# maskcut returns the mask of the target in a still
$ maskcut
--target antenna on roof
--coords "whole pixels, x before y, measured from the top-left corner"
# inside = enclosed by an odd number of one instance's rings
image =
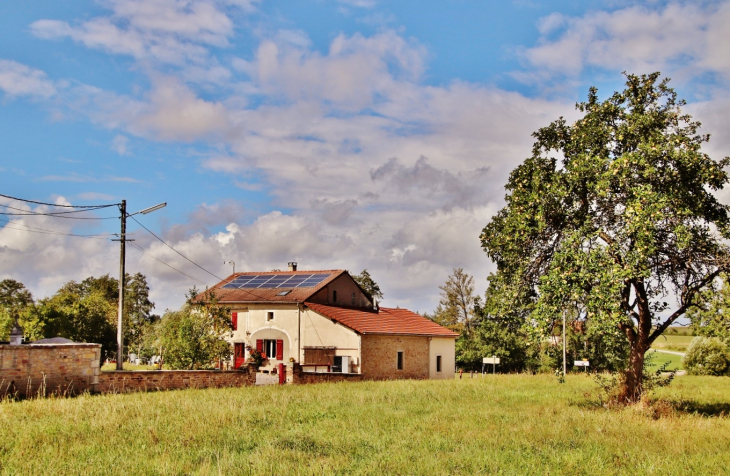
[[[235,274],[235,261],[231,260],[227,263],[232,265],[232,274]],[[226,263],[224,260],[224,263],[225,265]]]

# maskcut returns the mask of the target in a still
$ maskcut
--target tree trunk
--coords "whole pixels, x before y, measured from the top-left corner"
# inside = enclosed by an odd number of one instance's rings
[[[631,349],[629,361],[629,365],[626,371],[624,383],[618,398],[619,403],[629,404],[637,402],[641,397],[643,390],[643,371],[645,356],[645,346],[638,343]]]

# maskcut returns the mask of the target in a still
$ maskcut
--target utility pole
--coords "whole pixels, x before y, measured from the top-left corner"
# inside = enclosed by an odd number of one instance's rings
[[[123,322],[124,304],[125,282],[125,245],[126,241],[135,241],[126,239],[126,218],[139,214],[146,214],[164,207],[168,204],[165,202],[132,214],[127,214],[126,209],[126,200],[121,200],[123,201],[119,204],[121,216],[121,231],[119,240],[115,239],[111,241],[120,241],[120,267],[119,290],[117,342],[117,357],[116,370],[119,371],[123,370]]]
[[[123,318],[124,302],[125,280],[125,254],[126,232],[126,200],[122,200],[120,207],[121,215],[120,253],[120,268],[119,289],[117,343],[117,349],[116,370],[123,370]]]

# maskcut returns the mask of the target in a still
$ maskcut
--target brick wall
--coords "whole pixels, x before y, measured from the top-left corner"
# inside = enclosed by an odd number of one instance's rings
[[[172,371],[168,370],[156,371],[124,371],[102,372],[99,378],[98,391],[102,393],[122,393],[142,391],[151,391],[196,388],[215,388],[249,386],[255,384],[256,372],[252,367],[246,366],[240,370],[222,371],[197,370],[187,371]]]
[[[99,380],[101,344],[53,344],[51,345],[0,345],[0,396],[12,394],[22,397],[52,395],[74,395],[85,391],[96,392]]]
[[[301,365],[298,363],[291,363],[286,366],[287,380],[288,383],[297,384],[308,384],[330,382],[355,381],[361,381],[364,377],[360,374],[349,374],[326,372],[304,372]]]
[[[361,342],[361,372],[364,378],[370,380],[409,379],[429,379],[429,342],[427,337],[407,336],[363,335]],[[403,370],[397,370],[397,351],[404,351]]]

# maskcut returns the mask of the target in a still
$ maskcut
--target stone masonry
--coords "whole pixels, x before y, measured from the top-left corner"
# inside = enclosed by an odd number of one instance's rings
[[[21,397],[28,397],[54,395],[75,395],[85,391],[96,392],[99,381],[101,344],[83,344],[75,343],[73,344],[24,345],[0,345],[0,396],[14,395]]]
[[[99,379],[98,391],[102,393],[121,393],[155,391],[194,388],[216,388],[250,386],[255,384],[256,378],[256,371],[253,367],[247,366],[239,370],[223,371],[195,370],[127,371],[102,372]]]
[[[328,373],[322,372],[304,372],[301,365],[298,363],[291,363],[286,366],[286,382],[293,384],[306,384],[330,382],[355,381],[360,381],[363,379],[363,375],[359,374]]]
[[[362,363],[361,372],[365,380],[413,379],[429,379],[429,342],[428,337],[412,336],[362,335],[361,344],[361,359]],[[404,351],[403,370],[397,370],[397,351]]]

